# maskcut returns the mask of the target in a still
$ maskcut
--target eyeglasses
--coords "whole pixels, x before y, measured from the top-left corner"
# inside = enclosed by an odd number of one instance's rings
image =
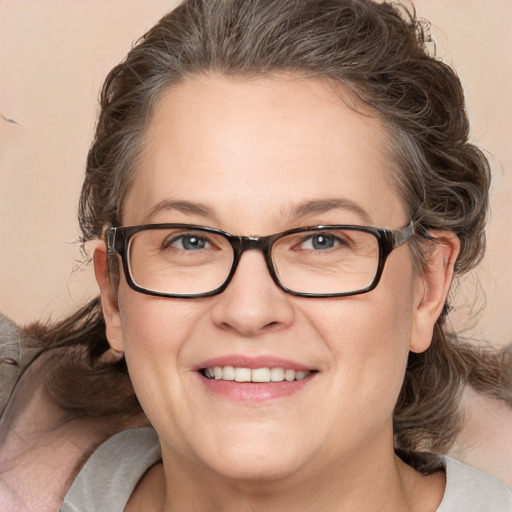
[[[109,255],[120,254],[126,279],[131,288],[142,293],[157,296],[187,299],[213,296],[225,290],[233,276],[243,253],[249,250],[262,251],[269,272],[274,282],[288,294],[305,297],[341,297],[365,293],[374,289],[379,283],[386,259],[392,250],[409,240],[415,233],[415,226],[413,222],[404,227],[393,230],[365,226],[337,225],[302,227],[263,237],[237,236],[213,228],[184,224],[158,224],[107,228],[106,236]]]

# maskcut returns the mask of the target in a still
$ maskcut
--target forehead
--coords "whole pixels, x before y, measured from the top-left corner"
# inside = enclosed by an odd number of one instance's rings
[[[405,217],[391,180],[393,165],[388,153],[385,132],[379,119],[366,110],[354,109],[344,100],[351,97],[347,91],[339,91],[319,80],[289,77],[269,77],[253,79],[228,78],[220,76],[198,76],[171,87],[162,94],[147,130],[142,153],[132,186],[123,205],[124,224],[176,220],[167,218],[151,219],[151,213],[161,202],[186,202],[208,206],[227,229],[224,219],[245,218],[249,223],[266,215],[269,224],[284,218],[298,204],[314,200],[339,200],[352,202],[368,212],[368,219],[381,225],[392,224],[397,216]],[[260,221],[256,229],[265,229]]]

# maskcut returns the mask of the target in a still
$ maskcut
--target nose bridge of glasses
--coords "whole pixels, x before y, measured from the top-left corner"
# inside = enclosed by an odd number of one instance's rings
[[[265,243],[265,239],[262,237],[250,236],[245,237],[240,237],[239,240],[240,240],[241,252],[245,252],[247,250],[263,250]]]
[[[261,237],[255,236],[240,236],[236,238],[235,250],[237,257],[237,259],[240,258],[243,253],[249,250],[254,250],[262,252],[267,261],[269,257],[269,249],[272,242],[275,238],[275,234],[270,236],[265,236]]]
[[[274,281],[275,277],[271,260],[270,249],[271,244],[275,237],[275,236],[262,237],[252,236],[240,236],[232,240],[232,244],[234,249],[235,255],[233,265],[232,273],[234,273],[243,254],[247,251],[257,251],[262,253],[268,270]]]

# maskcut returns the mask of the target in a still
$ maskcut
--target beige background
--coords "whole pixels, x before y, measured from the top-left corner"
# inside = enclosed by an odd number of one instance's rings
[[[41,317],[58,316],[81,303],[96,292],[91,271],[86,267],[74,272],[81,255],[77,243],[76,206],[88,147],[93,131],[98,91],[107,71],[123,57],[133,41],[177,2],[169,0],[73,0],[1,0],[0,5],[0,113],[5,119],[0,121],[0,309],[14,320],[25,323]],[[460,290],[454,321],[476,337],[500,344],[512,341],[512,144],[511,46],[512,0],[416,0],[414,4],[419,14],[433,20],[432,30],[441,57],[459,70],[468,93],[468,106],[473,122],[472,140],[488,149],[491,156],[493,169],[492,219],[489,229],[489,252],[479,272],[481,285],[487,298],[487,305],[476,325],[468,321],[468,312],[478,310],[483,304],[483,295],[473,276]]]

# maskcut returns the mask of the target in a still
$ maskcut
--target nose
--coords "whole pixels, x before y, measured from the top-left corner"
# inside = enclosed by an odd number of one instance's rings
[[[212,310],[212,317],[214,322],[219,328],[245,336],[251,337],[284,329],[292,325],[294,318],[293,297],[279,288],[272,279],[267,268],[263,254],[256,250],[248,250],[242,255],[234,276],[226,289],[219,295],[215,297],[216,302]]]

